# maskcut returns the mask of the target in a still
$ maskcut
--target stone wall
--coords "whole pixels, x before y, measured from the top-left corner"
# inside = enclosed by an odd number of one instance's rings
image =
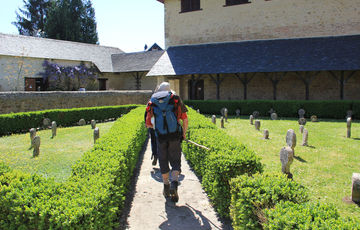
[[[146,104],[153,92],[149,90],[142,90],[140,91],[97,91],[75,92],[66,92],[62,91],[50,92],[0,92],[0,114],[33,111],[52,109],[62,109],[69,108],[90,107],[116,105],[135,104]]]

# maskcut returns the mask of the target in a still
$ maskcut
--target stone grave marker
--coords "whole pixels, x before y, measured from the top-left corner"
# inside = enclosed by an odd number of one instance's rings
[[[356,203],[360,204],[360,173],[353,173],[352,178],[352,191],[351,200]]]
[[[304,125],[305,126],[307,121],[306,120],[305,118],[299,118],[298,122],[300,126],[301,125]]]
[[[197,108],[197,113],[199,113],[200,115],[200,110],[198,109]]]
[[[253,125],[253,121],[254,119],[253,115],[250,115],[249,120],[250,120],[250,124]]]
[[[224,117],[221,117],[221,128],[224,128]]]
[[[96,121],[94,119],[92,120],[91,121],[91,128],[94,129],[95,129],[96,125]]]
[[[227,123],[228,115],[228,111],[226,107],[224,110],[225,123],[226,121]]]
[[[240,109],[236,109],[235,113],[236,111],[236,117],[239,117],[240,115],[240,111],[241,113]]]
[[[318,122],[318,119],[316,115],[312,115],[310,119],[311,119],[311,122]]]
[[[264,136],[263,139],[269,139],[269,132],[266,128],[263,132]]]
[[[267,112],[270,114],[277,112],[272,108]]]
[[[296,135],[294,131],[295,130],[290,129],[287,131],[286,138],[286,142],[289,147],[293,149],[295,148],[296,144]]]
[[[273,120],[277,120],[278,119],[278,115],[274,112],[275,113],[271,113],[271,119]]]
[[[96,140],[100,138],[100,134],[99,129],[97,126],[94,130],[94,136],[93,134],[94,138],[94,145],[96,142]]]
[[[287,174],[288,178],[292,178],[292,175],[290,171],[290,167],[293,161],[294,155],[294,150],[288,146],[289,147],[283,147],[280,152],[280,159],[282,166],[282,172],[285,174]]]
[[[222,108],[221,108],[220,112],[222,116],[225,116],[224,112],[226,108],[224,107]]]
[[[48,118],[44,118],[43,120],[43,124],[44,128],[48,128],[51,124],[51,120]]]
[[[260,113],[258,111],[254,111],[253,114],[252,114],[255,119],[257,119],[259,117]]]
[[[33,140],[36,135],[36,129],[35,128],[31,128],[30,131],[30,139],[31,143],[30,141],[31,145],[30,149],[33,148]]]
[[[260,120],[255,120],[255,128],[256,130],[260,130],[260,126],[261,126]]]
[[[212,123],[215,124],[216,124],[216,115],[212,115]]]
[[[86,125],[86,121],[84,119],[80,119],[79,121],[79,125],[82,126]]]
[[[303,131],[303,137],[302,146],[308,146],[308,130],[305,128]]]
[[[351,117],[348,117],[347,120],[347,138],[350,138],[351,136],[351,125],[352,121]]]
[[[33,153],[33,157],[35,157],[39,156],[40,152],[40,138],[39,136],[35,136],[33,140],[33,146],[34,148]]]
[[[304,129],[304,125],[300,125],[299,128],[300,133],[303,133]]]
[[[299,109],[298,112],[299,118],[304,118],[305,112],[305,110],[303,109]]]
[[[53,121],[52,124],[51,128],[52,130],[52,137],[53,139],[56,135],[57,131],[57,125],[55,121]]]
[[[347,113],[346,118],[350,117],[351,118],[353,114],[353,111],[352,110],[348,110]]]

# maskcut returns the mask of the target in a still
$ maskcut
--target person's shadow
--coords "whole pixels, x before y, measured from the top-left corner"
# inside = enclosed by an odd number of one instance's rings
[[[189,230],[208,229],[212,229],[212,227],[216,229],[221,229],[220,226],[216,226],[199,211],[187,204],[184,206],[179,206],[173,205],[175,204],[168,199],[165,203],[165,209],[167,216],[167,220],[162,223],[159,227],[159,229],[164,230],[181,230],[185,229]]]
[[[163,182],[161,173],[159,168],[152,167],[154,168],[153,169],[150,173],[152,178],[156,181],[161,183]],[[180,183],[183,179],[184,181],[185,175],[181,174],[180,174],[178,180]],[[170,182],[171,180],[171,171],[170,173]]]

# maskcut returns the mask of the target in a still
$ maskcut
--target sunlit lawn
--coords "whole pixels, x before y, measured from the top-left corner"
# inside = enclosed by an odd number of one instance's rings
[[[30,138],[29,133],[25,134],[19,134],[8,136],[0,137],[0,162],[2,161],[11,167],[25,172],[42,174],[45,177],[53,177],[58,181],[65,181],[70,175],[71,171],[71,167],[75,162],[81,158],[82,154],[93,147],[93,130],[90,125],[78,126],[66,128],[57,128],[57,136],[51,140],[52,130],[41,130],[37,132],[41,139],[40,153],[39,157],[33,158],[33,151],[30,147]],[[96,124],[100,131],[100,137],[106,133],[112,126],[114,122],[107,122],[107,123]]]
[[[279,158],[280,149],[286,145],[286,133],[288,129],[293,129],[297,136],[297,144],[295,148],[295,154],[296,158],[290,168],[295,180],[308,188],[311,200],[335,204],[338,208],[342,216],[356,217],[360,222],[360,207],[354,204],[345,203],[343,199],[351,196],[351,177],[354,172],[360,173],[360,123],[352,123],[352,138],[346,138],[346,120],[320,120],[320,122],[309,122],[304,126],[309,132],[309,136],[308,147],[301,146],[302,142],[302,135],[299,130],[299,125],[296,120],[279,120],[261,119],[261,131],[255,130],[254,126],[250,124],[247,117],[229,119],[225,126],[225,131],[239,140],[255,151],[262,159],[262,163],[265,164],[265,171],[272,172],[281,171],[280,156]],[[266,140],[262,139],[264,129],[268,129],[270,134],[270,139]],[[220,122],[216,123],[220,126]]]

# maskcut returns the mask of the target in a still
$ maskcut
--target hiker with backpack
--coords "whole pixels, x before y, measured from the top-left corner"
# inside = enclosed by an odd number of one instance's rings
[[[178,180],[181,169],[181,141],[186,138],[184,137],[188,127],[187,110],[180,97],[171,92],[169,82],[162,82],[159,86],[156,92],[152,96],[147,106],[146,126],[149,128],[154,128],[157,142],[159,162],[164,185],[163,194],[166,199],[170,197],[173,202],[177,202],[179,198],[177,190],[178,190]],[[171,167],[171,175],[172,181],[169,180],[169,171],[170,173],[169,162]],[[181,126],[180,120],[183,121]],[[152,122],[152,118],[154,118],[154,122]]]

